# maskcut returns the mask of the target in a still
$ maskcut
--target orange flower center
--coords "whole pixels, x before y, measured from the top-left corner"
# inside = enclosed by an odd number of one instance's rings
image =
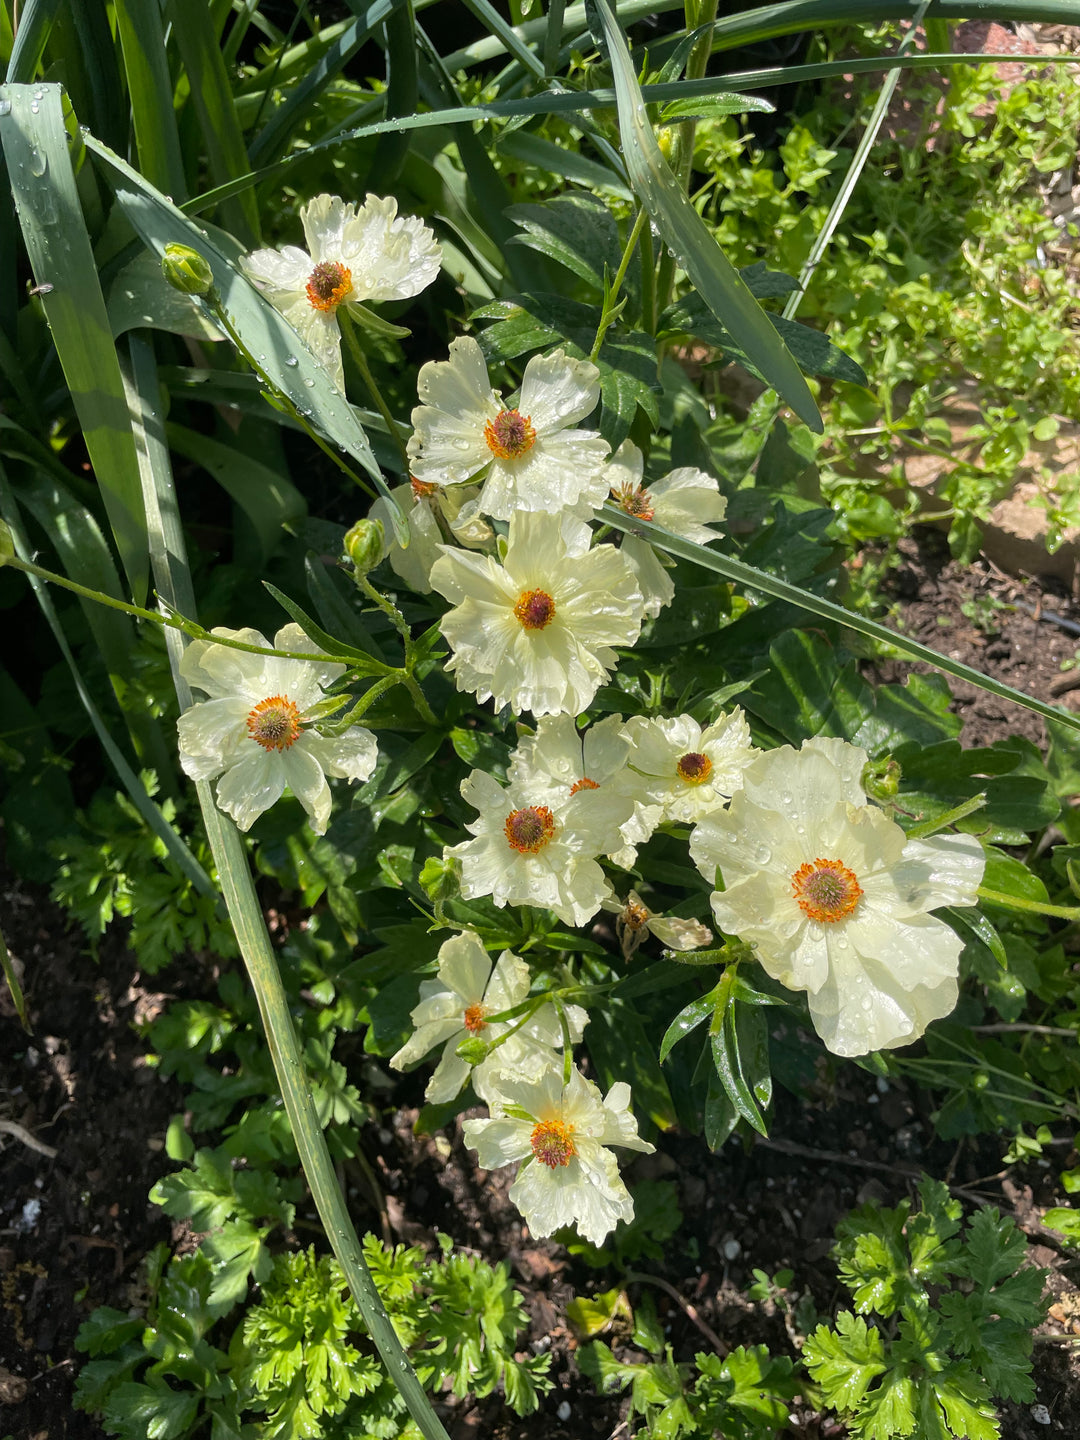
[[[485,1011],[484,1007],[480,1002],[468,1007],[464,1013],[464,1025],[471,1035],[477,1035],[486,1028]]]
[[[533,1130],[531,1138],[531,1148],[536,1159],[553,1170],[567,1165],[577,1152],[572,1138],[573,1127],[558,1120],[538,1122]]]
[[[415,499],[418,500],[428,498],[435,493],[437,486],[435,482],[426,482],[414,477],[410,477],[410,486]]]
[[[509,814],[504,823],[504,831],[509,847],[521,853],[533,854],[540,851],[553,838],[555,825],[554,817],[550,809],[544,806],[518,808]]]
[[[616,487],[612,487],[611,493],[617,505],[632,517],[651,521],[654,516],[653,498],[644,486],[634,486],[628,482]]]
[[[542,630],[551,622],[556,612],[556,606],[553,597],[542,589],[523,591],[514,607],[514,614],[525,630]]]
[[[487,445],[494,455],[501,459],[518,459],[527,453],[536,442],[536,433],[529,416],[522,416],[517,409],[502,411],[485,425],[484,434]]]
[[[570,791],[570,795],[572,796],[583,790],[595,790],[600,788],[599,783],[586,776],[582,778],[572,785]]]
[[[338,262],[324,261],[316,265],[309,276],[306,288],[307,296],[312,307],[322,312],[333,313],[344,300],[352,293],[353,287],[350,269]]]
[[[710,776],[713,768],[712,763],[708,756],[702,753],[694,752],[689,752],[679,759],[676,766],[678,776],[684,781],[693,785],[703,784]]]
[[[792,876],[792,891],[798,905],[809,918],[824,923],[833,923],[845,919],[853,913],[863,892],[854,873],[840,861],[820,857],[811,862],[805,862]]]
[[[297,706],[287,696],[277,695],[263,699],[248,713],[247,722],[248,735],[266,750],[282,751],[290,748],[302,732],[300,715]]]

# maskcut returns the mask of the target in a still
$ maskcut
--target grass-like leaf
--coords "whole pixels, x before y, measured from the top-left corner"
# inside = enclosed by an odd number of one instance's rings
[[[50,286],[41,298],[126,575],[137,604],[145,598],[147,581],[146,536],[134,445],[128,423],[123,385],[90,241],[83,218],[72,170],[58,85],[0,87],[0,99],[10,106],[0,121],[0,133],[23,236],[37,285]]]
[[[803,374],[782,339],[700,217],[660,151],[650,123],[626,45],[607,0],[596,0],[613,72],[623,150],[633,188],[699,295],[759,372],[809,427],[820,434],[824,426]]]
[[[800,587],[782,580],[740,560],[674,535],[655,523],[629,517],[623,510],[608,503],[601,512],[605,521],[621,532],[639,534],[662,551],[690,561],[745,587],[791,603],[804,610],[891,646],[909,658],[927,662],[939,670],[1040,715],[1044,718],[1080,731],[1080,716],[1062,708],[1051,706],[887,627]]]
[[[158,5],[147,5],[138,0],[115,0],[117,28],[122,51],[136,145],[140,168],[152,184],[179,200],[185,199],[187,189],[178,129],[173,106],[162,99],[171,95],[172,85],[166,55],[163,23]]]

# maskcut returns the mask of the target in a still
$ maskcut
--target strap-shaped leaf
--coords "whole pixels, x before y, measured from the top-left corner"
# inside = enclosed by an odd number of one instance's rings
[[[596,0],[613,74],[624,155],[633,188],[667,244],[702,299],[764,379],[810,428],[820,433],[824,427],[809,387],[790,351],[704,223],[662,155],[649,120],[624,37],[607,0]]]
[[[75,186],[58,85],[0,86],[0,135],[24,240],[37,285],[46,287],[41,299],[131,590],[137,604],[145,598],[147,581],[146,533],[134,446],[129,425],[123,384],[90,241]]]
[[[741,585],[787,602],[893,647],[910,658],[924,661],[947,673],[1053,721],[1080,731],[1080,716],[1062,708],[1051,706],[868,618],[791,583],[784,581],[738,559],[674,535],[654,523],[631,517],[618,507],[608,504],[601,512],[606,522],[619,531],[638,534],[661,550],[699,565]]]

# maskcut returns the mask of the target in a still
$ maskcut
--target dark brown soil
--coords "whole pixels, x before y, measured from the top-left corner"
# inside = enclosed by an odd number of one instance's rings
[[[39,893],[9,879],[3,886],[3,930],[22,968],[35,1035],[26,1037],[0,984],[0,1114],[58,1153],[53,1159],[0,1132],[0,1435],[6,1440],[101,1440],[101,1428],[71,1407],[72,1386],[82,1360],[72,1346],[79,1323],[98,1305],[130,1306],[142,1257],[155,1242],[180,1240],[147,1191],[171,1166],[162,1149],[167,1122],[183,1103],[178,1086],[157,1079],[134,1026],[177,994],[202,995],[213,989],[209,971],[175,966],[157,983],[143,979],[119,937],[108,938],[96,961],[62,914]],[[697,1139],[675,1133],[659,1136],[657,1155],[638,1158],[627,1178],[674,1180],[685,1221],[662,1262],[639,1264],[653,1278],[628,1285],[631,1304],[650,1291],[677,1358],[754,1342],[792,1354],[802,1337],[776,1305],[747,1298],[754,1271],[794,1270],[791,1292],[807,1295],[824,1316],[846,1301],[829,1254],[836,1221],[868,1198],[897,1204],[921,1171],[948,1180],[967,1204],[990,1203],[1013,1215],[1032,1241],[1031,1261],[1049,1267],[1057,1311],[1036,1343],[1035,1380],[1051,1424],[1037,1423],[1030,1407],[1002,1406],[1004,1440],[1076,1435],[1080,1403],[1079,1348],[1060,1336],[1080,1332],[1077,1264],[1051,1247],[1039,1221],[1040,1208],[1055,1202],[1049,1170],[1033,1165],[1002,1173],[996,1141],[947,1146],[933,1136],[929,1097],[901,1084],[881,1089],[871,1075],[847,1066],[835,1075],[825,1069],[803,1098],[780,1092],[768,1141],[730,1142],[715,1156]],[[393,1238],[432,1246],[437,1229],[492,1261],[507,1258],[530,1313],[529,1347],[551,1351],[554,1388],[537,1415],[518,1421],[499,1400],[447,1403],[442,1410],[453,1440],[566,1440],[624,1435],[625,1399],[598,1396],[574,1364],[578,1343],[565,1315],[568,1300],[618,1284],[616,1273],[591,1271],[552,1242],[533,1239],[507,1197],[509,1172],[478,1173],[456,1130],[443,1137],[414,1136],[415,1108],[392,1109],[364,1132],[366,1156],[379,1177]],[[904,545],[904,565],[889,578],[899,620],[909,633],[1038,697],[1056,702],[1053,685],[1080,642],[1050,622],[985,598],[1080,619],[1071,599],[1003,576],[984,563],[955,566],[932,531]],[[966,743],[985,743],[1016,731],[1042,743],[1042,720],[955,683]],[[845,1430],[799,1404],[788,1437],[833,1440]],[[603,1337],[623,1359],[644,1360],[618,1329]],[[356,1218],[361,1229],[374,1222],[360,1197]],[[880,678],[896,679],[907,667],[879,665]],[[961,607],[980,600],[981,627]]]
[[[951,560],[943,533],[930,527],[919,527],[899,545],[903,563],[888,575],[884,591],[895,603],[887,624],[953,658],[1048,704],[1071,706],[1078,703],[1079,690],[1064,690],[1063,662],[1075,662],[1080,651],[1080,633],[1071,633],[1049,617],[1056,616],[1080,628],[1080,607],[1058,582],[1031,577],[1012,577],[982,557],[967,565]],[[964,681],[947,677],[965,726],[959,739],[966,746],[986,745],[1012,734],[1020,734],[1043,748],[1047,742],[1043,718]],[[876,666],[873,673],[878,679],[895,681],[912,669],[925,670],[930,667],[892,662]]]

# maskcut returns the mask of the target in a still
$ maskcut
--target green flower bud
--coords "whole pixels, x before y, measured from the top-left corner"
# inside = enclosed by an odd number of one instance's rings
[[[442,903],[460,897],[461,863],[456,857],[430,857],[421,869],[419,880],[422,888],[432,901]]]
[[[457,1045],[455,1053],[473,1066],[480,1064],[490,1052],[491,1048],[490,1044],[476,1037],[468,1037]]]
[[[16,553],[14,542],[10,529],[4,522],[0,520],[0,567],[9,559],[14,557]]]
[[[365,519],[357,522],[347,533],[344,539],[345,552],[354,565],[358,573],[365,575],[378,564],[386,553],[385,531],[379,519]]]
[[[167,282],[182,293],[190,295],[205,295],[213,288],[214,280],[212,269],[204,257],[192,248],[184,245],[172,243],[165,246],[162,262],[162,274]]]
[[[895,800],[898,793],[902,773],[899,763],[890,757],[880,760],[868,762],[862,773],[861,782],[868,796],[879,803],[886,805]]]

